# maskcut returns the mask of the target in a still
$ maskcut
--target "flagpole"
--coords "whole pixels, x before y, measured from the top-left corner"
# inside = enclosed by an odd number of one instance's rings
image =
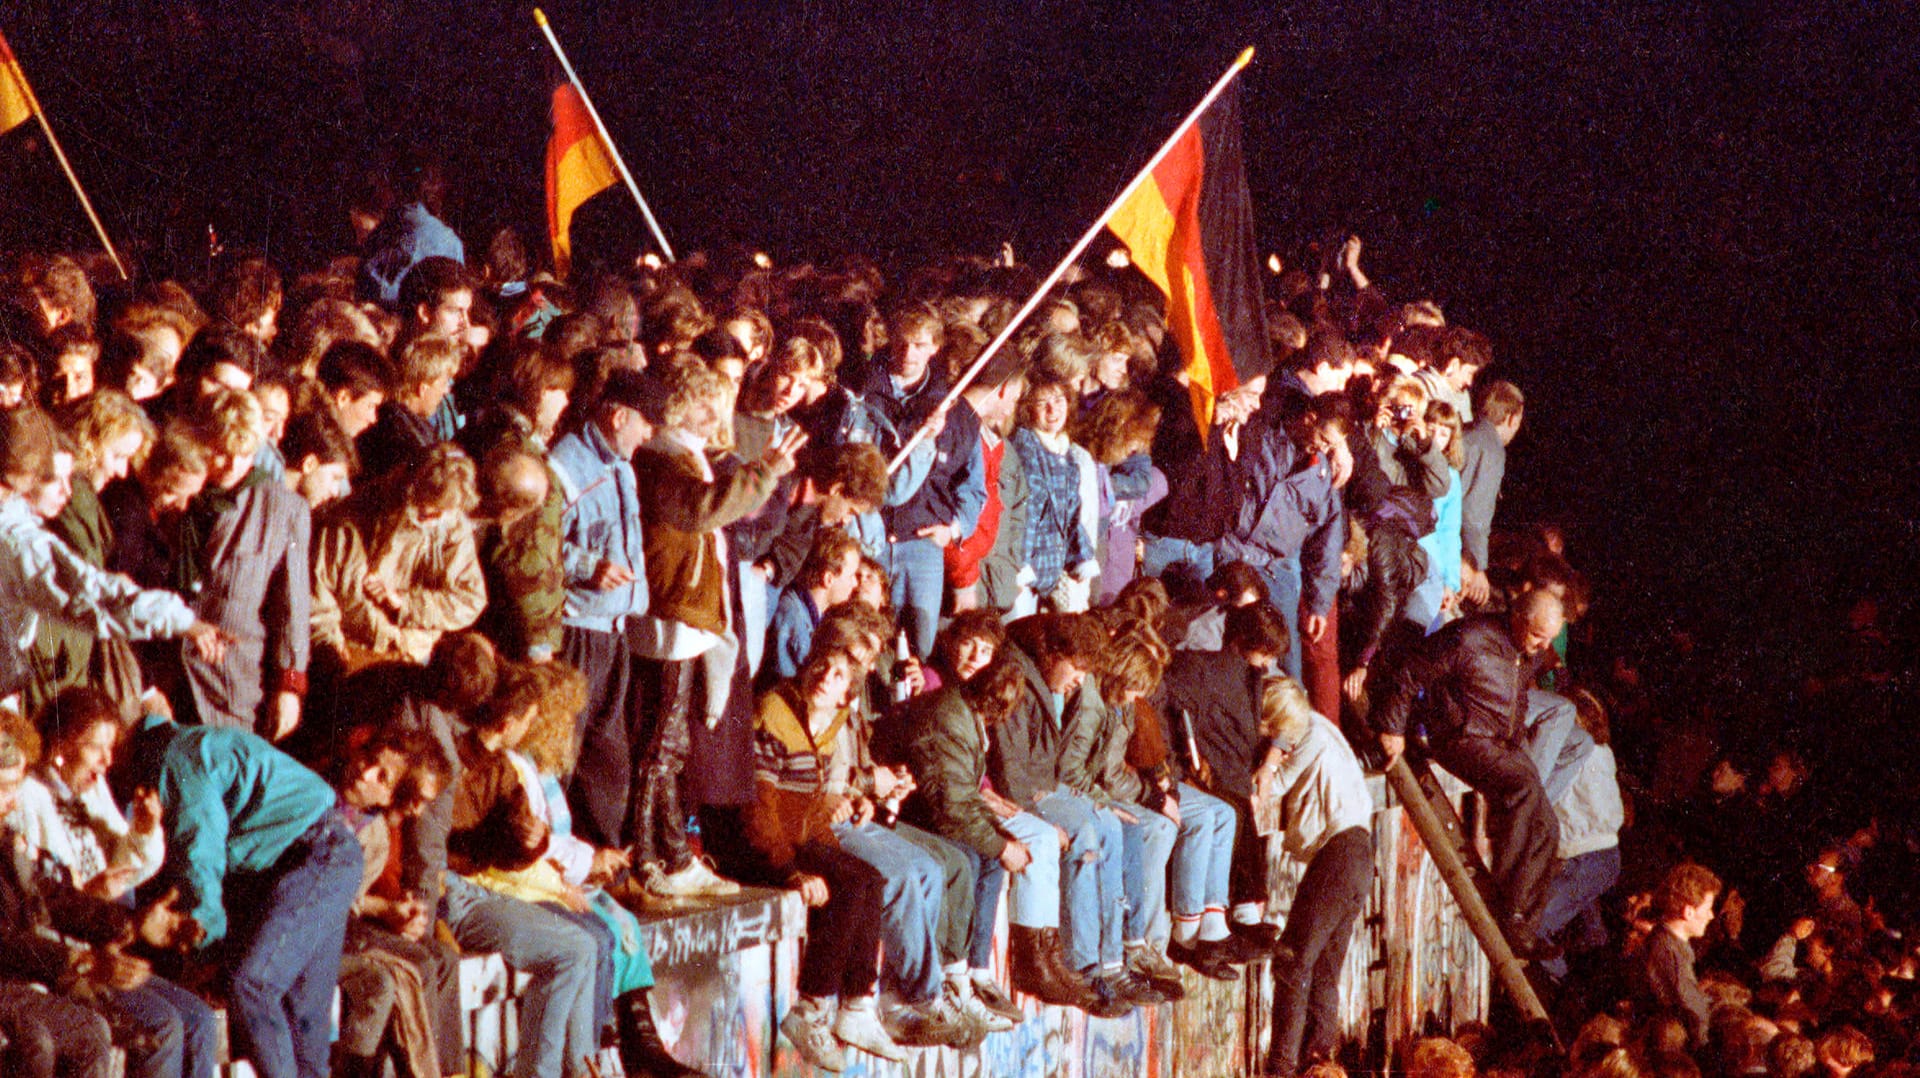
[[[574,89],[580,98],[615,166],[642,213],[655,239],[668,260],[675,261],[675,254],[622,158],[611,137],[552,30],[547,18],[541,9],[535,7],[533,14],[536,21]]]
[[[48,143],[122,281],[130,279],[127,270],[117,250],[108,235],[86,192],[81,184],[47,118],[16,55],[14,59],[19,82],[30,109],[47,139]]]
[[[1111,217],[1133,194],[1171,150],[1188,129],[1223,92],[1234,77],[1251,62],[1255,49],[1247,47],[1143,167],[1098,217],[1067,254],[956,382],[933,412],[934,417],[950,405],[972,382],[1095,239]],[[935,433],[931,416],[901,448],[888,466],[888,475],[895,473],[918,443]]]

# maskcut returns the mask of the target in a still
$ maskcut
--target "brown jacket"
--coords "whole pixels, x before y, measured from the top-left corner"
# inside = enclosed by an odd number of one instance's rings
[[[714,478],[708,482],[691,450],[666,438],[659,438],[636,452],[633,462],[642,507],[644,548],[652,617],[675,621],[718,635],[726,630],[725,577],[731,567],[721,553],[721,529],[755,511],[771,494],[777,478],[764,465],[729,460],[714,467]]]

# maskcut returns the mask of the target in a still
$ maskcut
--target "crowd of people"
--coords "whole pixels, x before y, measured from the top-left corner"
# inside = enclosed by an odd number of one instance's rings
[[[103,1075],[116,1045],[134,1078],[207,1077],[217,1049],[211,1000],[227,1007],[234,1051],[266,1078],[461,1072],[458,955],[495,952],[529,975],[511,1075],[698,1075],[702,1061],[655,1029],[638,914],[726,898],[747,884],[796,890],[808,910],[797,996],[778,1029],[808,1064],[840,1071],[853,1051],[896,1060],[923,1046],[973,1047],[1022,1021],[1021,995],[1106,1018],[1182,997],[1195,979],[1273,978],[1270,1075],[1339,1074],[1338,976],[1374,880],[1372,770],[1416,753],[1484,797],[1497,915],[1569,1035],[1568,1052],[1519,1021],[1420,1042],[1399,1065],[1409,1074],[1907,1074],[1917,957],[1906,898],[1912,823],[1844,776],[1903,777],[1897,758],[1867,766],[1786,723],[1749,728],[1686,685],[1690,664],[1566,658],[1591,596],[1556,528],[1494,528],[1507,451],[1526,416],[1521,389],[1495,377],[1491,343],[1428,301],[1390,302],[1364,275],[1357,239],[1268,281],[1266,373],[1215,396],[1188,378],[1159,293],[1121,257],[1084,265],[987,356],[1037,276],[1011,259],[950,258],[888,279],[868,260],[780,267],[747,251],[572,275],[541,273],[510,229],[473,251],[437,214],[440,183],[423,169],[415,189],[366,218],[361,249],[314,268],[223,256],[199,280],[112,282],[70,255],[23,253],[8,261],[0,374],[0,689],[0,790],[14,870],[0,875],[0,1031],[9,1075]],[[1884,638],[1811,693],[1890,732],[1899,682]],[[1268,889],[1271,856],[1302,866],[1283,917]]]

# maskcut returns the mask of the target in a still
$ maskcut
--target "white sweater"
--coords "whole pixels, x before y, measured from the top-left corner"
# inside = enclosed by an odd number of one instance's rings
[[[1340,832],[1356,827],[1369,828],[1374,806],[1361,766],[1340,730],[1329,720],[1315,712],[1305,736],[1283,760],[1270,789],[1280,798],[1284,831],[1283,846],[1289,856],[1308,864],[1326,843]]]

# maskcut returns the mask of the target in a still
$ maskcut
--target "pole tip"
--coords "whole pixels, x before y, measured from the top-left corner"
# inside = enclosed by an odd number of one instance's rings
[[[1235,68],[1245,68],[1251,61],[1255,51],[1254,47],[1249,46],[1239,55],[1235,63]]]
[[[548,21],[542,9],[537,7],[533,9],[533,16],[537,24],[542,27],[548,26]]]

